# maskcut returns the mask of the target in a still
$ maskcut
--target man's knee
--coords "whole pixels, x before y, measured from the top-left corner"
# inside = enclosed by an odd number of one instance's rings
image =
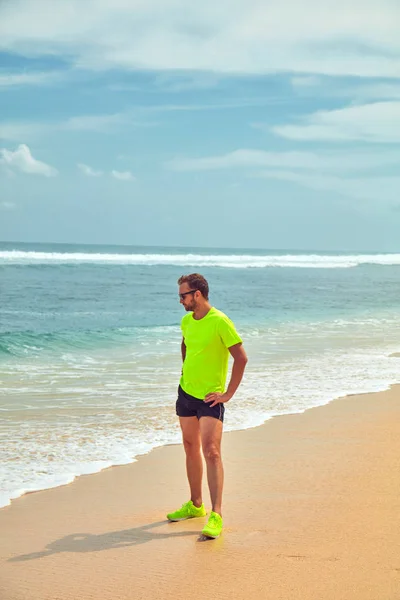
[[[187,455],[195,455],[199,454],[200,450],[200,440],[198,439],[184,438],[183,441],[184,448]]]
[[[211,442],[212,443],[207,443],[203,445],[203,452],[206,462],[215,463],[219,462],[221,459],[221,454],[219,445]]]

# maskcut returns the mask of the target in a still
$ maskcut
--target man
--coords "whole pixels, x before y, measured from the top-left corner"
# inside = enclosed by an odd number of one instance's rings
[[[179,417],[186,457],[186,467],[191,497],[180,509],[167,515],[169,521],[178,521],[190,518],[206,516],[206,512],[202,499],[202,484],[203,464],[201,454],[202,449],[206,464],[208,484],[211,498],[212,508],[208,521],[201,534],[216,539],[220,534],[223,526],[222,513],[223,467],[221,457],[221,443],[225,405],[234,395],[242,379],[247,359],[241,340],[231,320],[223,313],[210,305],[208,298],[209,290],[208,283],[202,275],[196,273],[180,277],[178,281],[180,302],[189,313],[183,317],[181,325],[183,337],[181,346],[183,365],[175,411]],[[232,355],[234,361],[229,385],[225,391],[229,353]]]

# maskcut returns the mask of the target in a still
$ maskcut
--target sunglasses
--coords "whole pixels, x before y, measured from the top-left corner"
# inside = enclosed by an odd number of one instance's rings
[[[195,292],[199,290],[191,290],[189,291],[184,293],[180,293],[179,296],[179,297],[182,301],[187,295],[195,293]]]

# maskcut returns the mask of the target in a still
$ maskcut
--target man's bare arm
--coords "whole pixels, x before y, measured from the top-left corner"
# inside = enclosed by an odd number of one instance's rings
[[[231,378],[226,391],[225,395],[229,397],[229,400],[234,395],[241,382],[248,359],[245,351],[243,347],[242,343],[233,345],[229,349],[229,351],[234,360],[232,369]]]
[[[205,397],[205,402],[210,403],[211,408],[212,407],[219,403],[223,403],[229,401],[235,393],[241,382],[248,358],[241,342],[230,347],[229,351],[232,356],[234,361],[232,369],[231,378],[227,389],[225,393],[214,392],[209,394]]]
[[[184,340],[185,339],[182,339],[181,346],[182,362],[184,362],[186,355],[186,346]]]

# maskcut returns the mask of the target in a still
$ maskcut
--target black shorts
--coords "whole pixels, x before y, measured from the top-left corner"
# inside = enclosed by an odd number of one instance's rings
[[[191,417],[195,416],[199,419],[204,416],[214,417],[222,422],[224,421],[224,416],[225,408],[223,403],[219,403],[212,407],[207,403],[202,400],[188,394],[179,385],[178,390],[178,397],[176,403],[176,414],[180,417]]]

